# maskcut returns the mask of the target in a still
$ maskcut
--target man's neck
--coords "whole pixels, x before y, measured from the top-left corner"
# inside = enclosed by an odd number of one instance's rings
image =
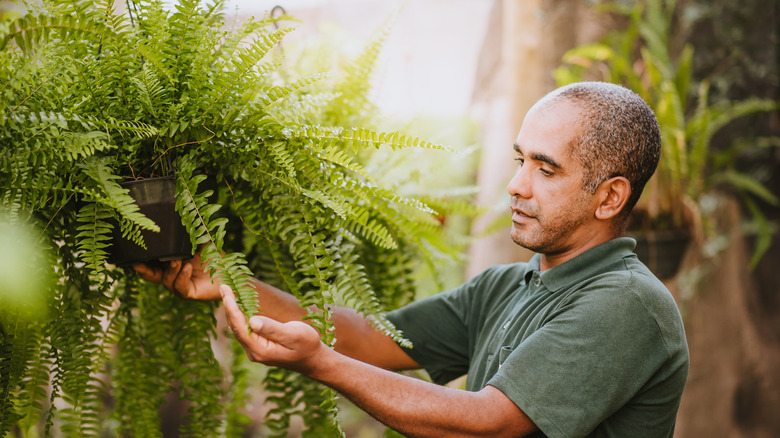
[[[540,253],[540,271],[548,270],[576,257],[590,249],[619,237],[622,235],[609,233],[610,234],[602,234],[596,233],[584,242],[574,247],[564,251],[555,253]]]

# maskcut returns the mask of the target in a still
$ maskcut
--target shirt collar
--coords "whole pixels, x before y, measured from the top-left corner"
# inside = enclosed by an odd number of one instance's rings
[[[614,262],[632,254],[637,242],[633,238],[621,237],[606,242],[594,247],[575,257],[555,267],[538,274],[542,282],[547,289],[554,292],[569,285],[573,284],[585,278],[589,278],[603,271],[604,267]],[[535,254],[527,264],[527,270],[524,276],[525,283],[529,284],[534,273],[539,271],[541,254]]]

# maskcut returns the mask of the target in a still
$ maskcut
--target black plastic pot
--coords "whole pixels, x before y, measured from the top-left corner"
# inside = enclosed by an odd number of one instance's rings
[[[114,227],[112,245],[109,249],[109,261],[120,266],[125,266],[137,263],[156,264],[173,260],[190,258],[192,254],[192,246],[187,233],[175,208],[176,196],[176,181],[174,176],[144,179],[120,183],[121,186],[129,190],[130,196],[134,198],[139,206],[140,212],[153,221],[161,228],[159,233],[142,230],[142,234],[146,249],[123,237],[118,226]]]
[[[634,251],[639,259],[659,278],[663,280],[670,279],[676,275],[690,241],[690,237],[687,232],[680,230],[672,230],[668,231],[657,231],[629,234],[637,240],[637,245]]]

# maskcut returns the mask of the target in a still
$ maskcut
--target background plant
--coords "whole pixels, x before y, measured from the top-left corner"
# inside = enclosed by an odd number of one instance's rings
[[[372,149],[445,148],[398,132],[385,133],[352,124],[364,120],[366,85],[382,34],[338,76],[300,76],[285,71],[281,54],[273,49],[290,29],[267,17],[226,31],[221,2],[180,1],[170,11],[159,1],[129,2],[129,15],[118,14],[110,1],[49,1],[29,6],[24,16],[5,16],[0,24],[0,146],[0,200],[16,221],[38,225],[37,242],[47,248],[50,260],[35,269],[54,278],[48,308],[49,319],[3,319],[0,341],[0,432],[27,435],[95,436],[100,435],[161,436],[160,408],[171,397],[188,408],[178,432],[186,436],[239,436],[249,421],[242,412],[250,375],[235,344],[218,361],[211,347],[216,336],[214,304],[180,300],[154,284],[143,282],[132,272],[106,263],[114,226],[131,239],[142,244],[141,230],[156,230],[117,181],[176,173],[178,211],[195,247],[201,246],[207,269],[235,289],[246,312],[253,312],[257,304],[246,273],[296,294],[302,306],[322,309],[307,316],[331,346],[334,341],[329,310],[331,303],[346,304],[370,318],[379,329],[403,342],[402,336],[383,318],[382,313],[414,298],[416,267],[425,265],[436,271],[438,261],[458,252],[451,234],[442,230],[438,212],[420,200],[379,185],[361,163]],[[283,435],[294,415],[302,416],[308,436],[330,436],[341,431],[335,416],[335,393],[297,375],[270,368],[264,380],[274,407],[265,423],[274,434]],[[463,212],[462,204],[438,201],[437,210]],[[216,181],[216,190],[199,189],[207,177]],[[329,82],[328,93],[317,92],[317,81]]]
[[[719,193],[736,193],[749,209],[757,226],[759,239],[751,264],[755,265],[771,241],[773,229],[756,205],[757,199],[776,206],[779,199],[757,179],[736,167],[738,155],[755,147],[773,147],[779,139],[771,137],[742,137],[723,147],[714,148],[716,136],[733,121],[758,113],[777,111],[780,107],[777,101],[755,97],[739,100],[722,99],[714,103],[710,102],[708,80],[696,82],[693,77],[694,47],[688,43],[677,47],[674,29],[676,2],[671,0],[653,0],[624,6],[613,4],[604,9],[623,15],[627,20],[627,28],[607,35],[603,41],[578,47],[566,53],[562,65],[555,73],[557,82],[561,85],[594,76],[607,81],[623,84],[641,95],[653,109],[661,127],[662,141],[662,155],[658,170],[648,185],[639,204],[635,218],[645,221],[641,226],[652,229],[683,228],[710,242],[704,248],[725,247],[709,218],[716,203],[712,195]]]

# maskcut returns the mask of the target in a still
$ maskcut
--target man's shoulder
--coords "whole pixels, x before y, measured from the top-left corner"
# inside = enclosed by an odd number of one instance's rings
[[[620,297],[627,293],[639,296],[651,296],[667,298],[672,298],[669,290],[634,254],[614,260],[599,267],[598,271],[592,272],[589,276],[581,278],[574,288],[587,290],[598,289],[606,293],[612,293]]]
[[[603,304],[624,302],[629,301],[646,308],[652,313],[659,311],[668,311],[674,313],[678,312],[675,301],[669,289],[640,262],[635,257],[621,260],[612,267],[588,278],[584,278],[577,284],[572,286],[572,292],[600,300]]]
[[[634,257],[623,261],[627,269],[612,274],[619,279],[620,283],[623,287],[618,292],[622,294],[627,294],[636,298],[645,307],[652,313],[661,312],[668,312],[674,314],[675,316],[679,315],[679,310],[673,296],[665,284],[654,275],[647,267]]]
[[[572,296],[574,300],[598,313],[600,318],[624,325],[625,329],[633,324],[647,324],[657,330],[665,342],[676,344],[679,348],[685,344],[683,324],[680,311],[675,299],[667,287],[634,257],[623,261],[625,267],[607,271],[584,281],[578,286]]]
[[[457,288],[440,295],[441,299],[455,300],[467,303],[470,308],[483,310],[489,308],[515,292],[522,285],[526,273],[531,269],[526,262],[493,265],[473,277]]]

